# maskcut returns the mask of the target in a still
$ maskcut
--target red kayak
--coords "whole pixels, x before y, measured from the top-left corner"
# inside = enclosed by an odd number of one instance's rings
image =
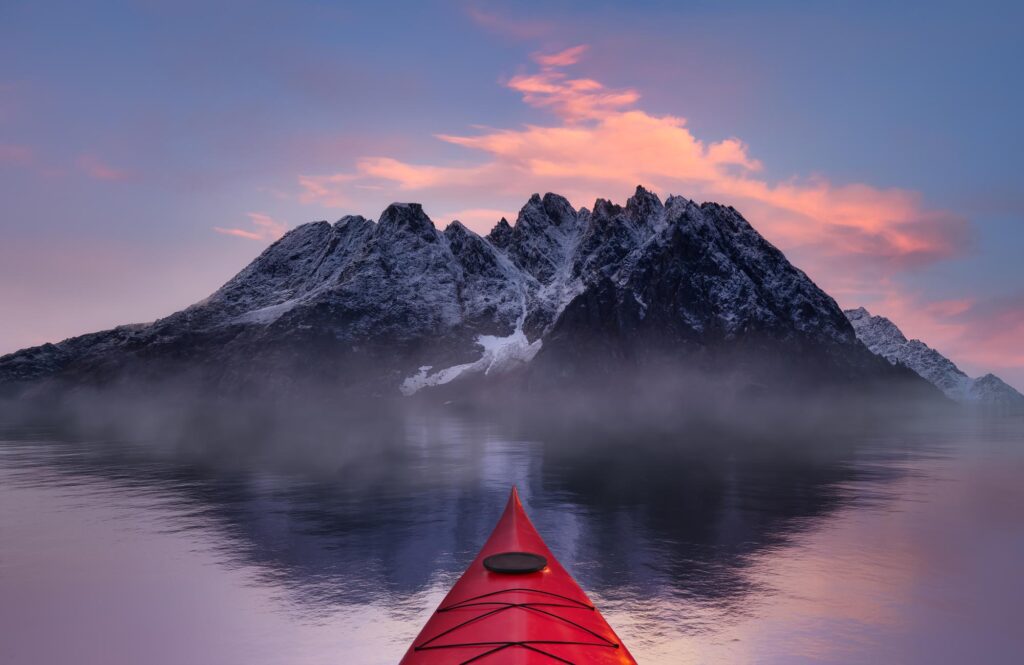
[[[636,663],[609,625],[571,576],[555,559],[526,515],[514,488],[503,515],[477,557],[457,582],[428,621],[401,661],[401,665],[465,665],[473,662],[488,665],[551,665],[557,663],[604,665]]]

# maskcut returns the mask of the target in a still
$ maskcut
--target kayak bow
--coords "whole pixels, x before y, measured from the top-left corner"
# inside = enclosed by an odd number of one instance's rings
[[[514,487],[506,508],[496,527],[476,558],[456,583],[426,624],[401,661],[401,665],[465,665],[471,663],[490,665],[552,665],[556,663],[607,665],[620,665],[636,663],[609,625],[571,576],[556,560],[526,515]]]

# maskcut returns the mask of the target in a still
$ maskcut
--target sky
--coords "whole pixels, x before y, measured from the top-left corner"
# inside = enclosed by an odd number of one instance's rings
[[[731,204],[844,307],[866,306],[953,359],[972,376],[993,372],[1024,390],[1024,80],[1024,4],[1007,2],[564,2],[189,2],[3,2],[0,6],[0,354],[124,323],[150,321],[208,296],[290,227],[352,213],[374,218],[392,201],[420,201],[439,227],[457,218],[483,234],[503,215],[511,220],[532,192],[558,191],[579,208],[601,197],[622,203],[639,183],[656,192]]]

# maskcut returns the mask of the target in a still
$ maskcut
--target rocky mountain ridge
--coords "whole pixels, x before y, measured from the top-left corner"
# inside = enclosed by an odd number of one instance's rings
[[[873,352],[894,364],[899,363],[908,367],[941,390],[948,397],[958,402],[972,404],[1011,406],[1024,409],[1024,396],[1013,388],[991,373],[978,378],[971,378],[950,360],[918,339],[908,340],[899,328],[890,320],[882,316],[874,316],[864,307],[844,311],[861,341]]]
[[[513,225],[503,218],[485,238],[455,221],[441,232],[417,203],[392,203],[376,222],[354,214],[333,223],[315,222],[295,227],[207,299],[152,323],[126,326],[20,351],[0,358],[0,386],[72,385],[187,375],[219,389],[243,391],[258,384],[286,388],[301,380],[383,394],[411,393],[469,376],[489,377],[529,366],[530,372],[557,378],[610,370],[612,363],[643,364],[668,357],[700,362],[712,370],[729,353],[770,359],[779,372],[801,366],[833,381],[904,376],[866,351],[838,305],[731,207],[673,196],[664,201],[640,186],[623,207],[599,198],[592,209],[576,210],[558,194],[532,195]]]

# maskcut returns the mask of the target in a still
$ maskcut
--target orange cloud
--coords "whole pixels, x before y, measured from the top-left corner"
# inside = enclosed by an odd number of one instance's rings
[[[543,67],[563,67],[577,63],[583,54],[588,49],[588,45],[578,45],[553,54],[544,54],[538,53],[533,55],[533,59]]]
[[[438,166],[408,164],[392,158],[377,157],[360,159],[357,166],[361,174],[386,180],[398,184],[400,188],[410,190],[426,189],[444,185],[461,184],[468,185],[485,172],[487,168],[454,168]]]
[[[354,171],[300,179],[304,201],[324,203],[343,200],[354,186],[373,186],[396,192],[415,192],[417,200],[426,202],[518,200],[530,192],[558,191],[578,206],[590,204],[597,197],[626,197],[638,183],[663,193],[676,192],[697,200],[716,200],[736,206],[765,235],[846,306],[884,302],[894,293],[893,277],[902,271],[958,255],[969,245],[969,222],[953,213],[926,208],[917,192],[858,183],[834,183],[821,176],[772,181],[763,176],[763,166],[741,139],[730,137],[712,142],[695,136],[681,116],[652,114],[639,107],[640,94],[631,89],[612,89],[591,78],[569,76],[565,71],[586,53],[584,45],[552,53],[532,55],[540,70],[511,77],[504,85],[520,94],[526,105],[551,112],[556,122],[508,128],[483,128],[475,133],[436,135],[440,140],[466,149],[478,159],[473,163],[415,163],[390,156],[367,156],[357,160]]]
[[[127,171],[116,169],[105,163],[96,156],[86,154],[79,157],[77,161],[78,168],[94,179],[110,181],[122,181],[127,179],[131,176]]]
[[[639,94],[632,89],[609,90],[596,80],[584,78],[571,78],[553,66],[546,66],[538,73],[514,76],[505,85],[521,93],[525,102],[531,106],[548,109],[568,123],[601,119],[631,106],[639,100]],[[564,51],[547,57],[551,62],[576,61]]]
[[[246,215],[250,218],[253,229],[212,227],[218,233],[258,241],[274,241],[280,238],[287,230],[287,224],[275,220],[268,215],[262,213],[250,212]]]

